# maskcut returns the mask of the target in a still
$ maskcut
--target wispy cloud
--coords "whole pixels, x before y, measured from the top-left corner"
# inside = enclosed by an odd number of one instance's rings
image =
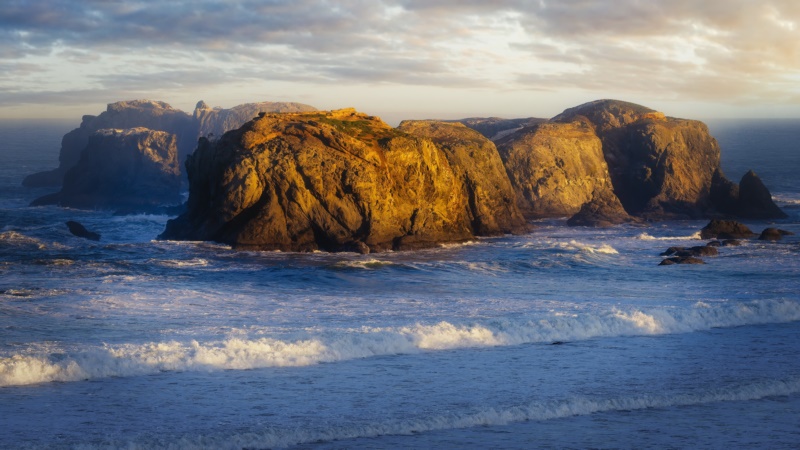
[[[668,99],[688,97],[721,102],[797,102],[800,71],[800,2],[793,0],[717,0],[702,2],[684,0],[554,1],[499,0],[495,1],[418,0],[172,1],[53,0],[46,2],[8,0],[0,10],[0,99],[10,103],[67,102],[103,94],[161,94],[180,89],[223,89],[227,84],[262,80],[302,83],[308,88],[360,83],[494,89],[547,90],[575,89],[593,93],[628,92]]]

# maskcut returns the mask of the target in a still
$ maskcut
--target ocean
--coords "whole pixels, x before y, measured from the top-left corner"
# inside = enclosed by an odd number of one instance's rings
[[[723,148],[723,169],[734,182],[753,167],[791,218],[776,222],[742,221],[756,232],[773,225],[797,233],[778,242],[746,241],[741,247],[725,247],[704,266],[658,266],[661,252],[674,245],[702,245],[698,232],[707,221],[680,221],[600,229],[568,228],[563,219],[537,221],[530,235],[487,238],[422,251],[373,254],[237,252],[216,243],[157,241],[168,216],[115,216],[108,212],[27,206],[31,200],[53,190],[21,188],[24,175],[56,167],[61,135],[75,126],[73,122],[0,121],[0,448],[151,449],[544,448],[800,448],[800,176],[800,120],[711,122],[709,126]],[[64,224],[75,219],[103,236],[99,243],[73,237]]]

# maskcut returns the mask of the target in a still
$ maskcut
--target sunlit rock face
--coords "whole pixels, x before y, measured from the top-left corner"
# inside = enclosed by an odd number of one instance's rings
[[[409,131],[418,130],[416,135],[392,128],[378,118],[348,109],[330,112],[264,115],[214,141],[202,139],[197,151],[186,161],[191,190],[186,213],[169,222],[161,237],[167,239],[212,240],[243,248],[274,249],[301,251],[328,250],[378,251],[388,249],[410,249],[472,238],[476,230],[489,235],[513,230],[485,219],[487,211],[471,207],[469,193],[464,186],[464,179],[471,178],[475,167],[490,167],[480,158],[491,159],[490,150],[476,134],[461,135],[466,129],[455,130],[449,156],[433,139],[443,139],[443,133],[426,126],[406,125]],[[460,166],[457,160],[465,157],[470,138],[481,143],[473,148],[479,160],[475,165]],[[519,221],[506,197],[505,215]],[[493,193],[489,199],[503,198]]]
[[[437,121],[403,121],[397,129],[412,135],[431,139],[444,153],[457,177],[462,188],[462,195],[467,198],[466,212],[470,219],[472,231],[476,235],[490,235],[500,233],[514,233],[526,228],[526,222],[516,205],[515,192],[510,183],[500,156],[494,144],[482,134],[459,123],[449,123]]]
[[[500,139],[496,143],[512,185],[516,191],[518,206],[527,218],[572,216],[597,193],[602,196],[605,191],[612,192],[612,186],[607,165],[604,159],[601,141],[587,121],[576,121],[568,123],[545,123],[524,128]]]
[[[86,148],[90,136],[95,132],[102,129],[123,129],[143,127],[154,130],[163,131],[176,135],[179,142],[179,155],[186,155],[194,149],[194,138],[192,130],[192,118],[184,112],[173,108],[165,102],[145,100],[123,101],[109,104],[106,111],[97,116],[87,115],[83,117],[80,127],[75,129],[64,135],[59,156],[59,167],[54,170],[30,175],[23,180],[23,185],[31,187],[46,186],[58,186],[62,184],[64,175],[68,170],[76,165],[81,158],[81,152]]]
[[[180,174],[178,160],[177,138],[174,134],[142,128],[99,130],[91,135],[79,161],[65,173],[62,191],[34,200],[34,205],[54,204],[78,208],[97,208],[147,212],[154,207],[180,203]]]
[[[590,125],[602,142],[602,148],[616,195],[629,213],[652,219],[700,217],[713,210],[710,194],[712,179],[720,164],[720,148],[703,122],[665,117],[662,113],[634,104],[611,100],[600,100],[569,109],[551,120],[567,124],[582,120]]]

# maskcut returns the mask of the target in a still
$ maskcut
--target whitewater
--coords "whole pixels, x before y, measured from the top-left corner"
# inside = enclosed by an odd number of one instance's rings
[[[156,241],[169,217],[154,215],[113,216],[110,212],[27,206],[32,199],[51,191],[20,187],[22,176],[56,166],[59,138],[73,126],[67,122],[0,122],[0,448],[150,449],[387,448],[797,448],[800,444],[800,195],[799,121],[718,122],[709,125],[723,148],[723,167],[732,180],[754,167],[790,218],[776,222],[743,221],[754,230],[775,226],[797,233],[778,242],[746,241],[739,247],[725,247],[704,266],[657,266],[666,247],[702,245],[698,231],[706,221],[681,221],[600,229],[568,228],[564,219],[539,220],[531,234],[480,239],[413,252],[390,252],[371,255],[237,251],[219,243]],[[97,243],[72,236],[63,223],[75,219],[103,236]]]

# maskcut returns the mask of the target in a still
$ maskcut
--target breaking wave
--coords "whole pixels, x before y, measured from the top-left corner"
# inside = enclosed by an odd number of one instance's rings
[[[77,381],[97,378],[134,376],[169,371],[184,371],[239,370],[272,367],[303,366],[384,355],[405,354],[427,351],[582,340],[600,337],[678,333],[724,327],[766,323],[776,323],[800,320],[800,303],[786,300],[764,300],[745,303],[725,303],[710,305],[700,302],[689,308],[640,310],[613,310],[597,313],[543,316],[490,321],[485,323],[456,324],[445,321],[434,324],[418,324],[401,327],[362,328],[331,331],[294,340],[283,340],[265,337],[257,339],[238,337],[218,341],[158,342],[139,344],[107,345],[74,349],[35,349],[0,358],[0,386],[15,386],[57,381]]]
[[[651,235],[646,232],[641,233],[635,237],[635,239],[649,241],[663,241],[686,240],[701,240],[700,233],[699,231],[687,236],[673,236],[655,237]]]

